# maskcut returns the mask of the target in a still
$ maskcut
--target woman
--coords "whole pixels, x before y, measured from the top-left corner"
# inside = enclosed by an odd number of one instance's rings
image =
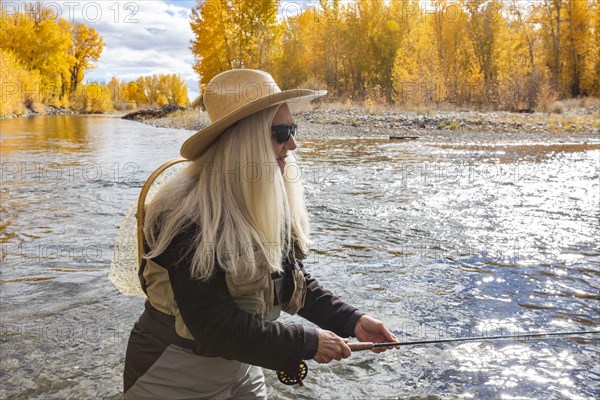
[[[217,75],[207,86],[203,99],[212,124],[187,140],[181,148],[182,156],[193,161],[187,169],[164,185],[148,206],[145,219],[146,256],[140,272],[142,286],[148,297],[144,312],[133,328],[128,345],[124,375],[125,398],[170,398],[266,399],[266,387],[261,367],[296,374],[301,360],[312,359],[322,364],[348,357],[352,353],[343,338],[354,336],[360,340],[376,342],[396,341],[396,337],[379,322],[340,300],[324,289],[307,273],[302,263],[309,249],[308,217],[303,199],[301,182],[286,175],[286,165],[294,161],[293,152],[296,148],[296,129],[288,104],[308,101],[324,95],[325,91],[297,90],[281,91],[268,73],[254,70],[230,70]],[[316,329],[297,324],[283,324],[275,321],[281,310],[299,315],[321,327]]]

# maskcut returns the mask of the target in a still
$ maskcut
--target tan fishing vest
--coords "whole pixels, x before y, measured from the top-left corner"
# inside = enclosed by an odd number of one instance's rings
[[[275,320],[279,315],[281,310],[293,315],[297,313],[304,305],[306,294],[306,287],[304,275],[295,262],[296,267],[293,272],[294,287],[289,302],[274,306],[276,292],[280,292],[276,287],[276,283],[268,273],[251,282],[239,282],[230,275],[226,273],[226,281],[228,289],[234,301],[240,309],[270,320]],[[194,339],[183,320],[174,297],[167,270],[152,260],[146,258],[140,278],[143,282],[142,287],[144,287],[150,303],[157,310],[175,317],[175,325],[176,333],[181,337],[192,340]],[[297,253],[299,259],[301,254]]]

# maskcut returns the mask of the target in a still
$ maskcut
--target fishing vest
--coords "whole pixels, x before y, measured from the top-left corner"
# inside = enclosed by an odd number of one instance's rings
[[[305,255],[296,247],[283,262],[283,273],[267,273],[252,281],[240,281],[227,272],[225,277],[229,293],[236,304],[241,310],[248,312],[269,320],[275,320],[279,315],[281,310],[293,315],[297,313],[304,305],[306,294],[306,288],[305,277],[298,264],[297,259],[304,259]],[[195,340],[183,321],[171,287],[168,270],[151,259],[143,259],[139,271],[140,282],[152,307],[159,311],[175,318],[175,329],[178,336],[186,339]]]

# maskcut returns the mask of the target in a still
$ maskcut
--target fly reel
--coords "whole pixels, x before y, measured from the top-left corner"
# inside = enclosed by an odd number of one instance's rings
[[[280,382],[286,385],[293,385],[298,384],[299,386],[303,386],[302,381],[306,378],[308,371],[308,367],[304,361],[301,361],[298,367],[298,373],[294,376],[288,374],[284,371],[277,371],[277,377]]]

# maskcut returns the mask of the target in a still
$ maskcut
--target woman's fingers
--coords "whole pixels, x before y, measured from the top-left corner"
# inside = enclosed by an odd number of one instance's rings
[[[347,344],[347,341],[330,331],[319,329],[319,335],[318,348],[317,353],[313,359],[320,363],[327,363],[333,360],[340,360],[348,357],[351,355],[351,351]]]

